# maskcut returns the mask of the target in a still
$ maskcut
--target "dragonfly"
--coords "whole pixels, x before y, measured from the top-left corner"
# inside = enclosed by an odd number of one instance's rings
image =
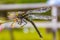
[[[51,9],[49,8],[45,8],[41,7],[43,8],[38,9],[40,8],[34,9],[32,8],[31,10],[30,8],[26,10],[25,8],[25,10],[24,9],[22,10],[18,12],[18,13],[17,17],[16,14],[14,18],[13,17],[14,21],[15,22],[7,22],[2,24],[3,28],[8,28],[10,31],[11,36],[11,40],[14,40],[12,28],[16,28],[15,27],[17,28],[22,27],[20,26],[25,26],[27,23],[27,21],[31,23],[35,29],[41,39],[42,38],[44,37],[40,34],[42,33],[40,32],[35,24],[31,19],[32,19],[30,13],[43,13],[48,11],[49,10]],[[9,24],[11,26],[6,25]],[[21,12],[23,11],[24,10],[24,11],[25,12]],[[5,10],[5,9],[4,8],[4,10]],[[6,10],[7,10],[7,9],[6,8]],[[29,9],[30,9],[30,10],[29,11]],[[32,9],[33,9],[33,10],[32,11]],[[26,24],[23,24],[24,23]],[[15,24],[15,25],[14,26],[14,24]],[[18,27],[18,26],[19,26],[20,27]]]

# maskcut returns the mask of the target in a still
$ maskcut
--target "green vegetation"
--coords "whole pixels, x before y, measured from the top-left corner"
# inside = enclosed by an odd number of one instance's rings
[[[35,3],[46,2],[46,0],[0,0],[0,4],[11,4],[14,3],[12,4],[19,3]]]
[[[22,29],[17,29],[13,30],[14,32],[13,33],[15,40],[40,40],[39,36],[38,35],[35,30],[34,28],[32,33],[31,31],[32,31],[30,28],[28,33],[24,33]],[[47,35],[45,28],[39,28],[40,31],[43,37],[43,40],[53,40],[53,36],[52,33],[48,33]],[[3,30],[5,31],[0,32],[0,40],[10,40],[10,35],[8,30]],[[57,35],[57,40],[58,40],[58,33]]]

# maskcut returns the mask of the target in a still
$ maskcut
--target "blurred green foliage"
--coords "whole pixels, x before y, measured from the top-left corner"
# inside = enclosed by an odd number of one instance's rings
[[[24,33],[23,30],[24,29],[13,29],[13,33],[14,37],[15,40],[40,40],[40,39],[35,29],[33,28],[31,28],[27,30],[29,30],[29,32],[28,33]],[[43,40],[53,40],[53,36],[52,32],[48,33],[46,33],[46,29],[44,28],[39,28],[39,30],[41,33],[43,37]],[[0,32],[0,40],[10,40],[10,34],[9,30],[2,30],[4,31]],[[57,33],[57,40],[59,40],[60,38],[59,39],[60,35],[59,32],[60,34],[60,30],[58,30]],[[33,29],[33,33],[32,30],[32,29]]]
[[[28,29],[29,31],[28,33],[25,33],[23,32],[23,29],[15,29],[15,30],[13,30],[13,35],[14,35],[14,38],[15,40],[40,40],[39,36],[38,35],[34,28],[31,29],[32,28]],[[52,33],[47,34],[45,28],[39,28],[40,31],[43,37],[43,40],[52,40],[53,36]],[[0,40],[10,40],[10,32],[8,30],[3,30],[2,32],[0,32]],[[32,32],[32,31],[34,31]],[[32,29],[33,29],[33,30]],[[5,36],[6,35],[6,36]]]
[[[17,3],[15,4],[20,3],[35,3],[46,2],[46,0],[0,0],[0,4],[12,4],[12,3],[14,4]]]

